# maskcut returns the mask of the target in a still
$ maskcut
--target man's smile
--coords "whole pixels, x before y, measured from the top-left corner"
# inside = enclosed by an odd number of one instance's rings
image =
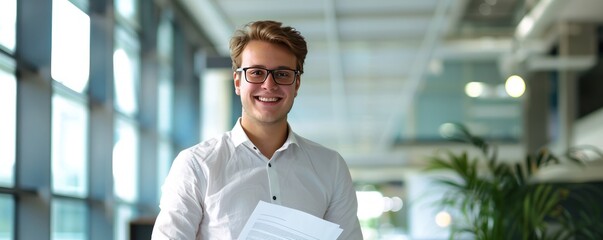
[[[276,102],[280,100],[282,98],[274,97],[263,97],[257,96],[254,98],[262,102]]]

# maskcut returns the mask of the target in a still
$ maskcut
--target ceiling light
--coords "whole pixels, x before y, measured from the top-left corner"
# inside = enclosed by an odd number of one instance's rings
[[[457,132],[457,128],[455,124],[451,123],[445,123],[439,126],[439,134],[444,138],[451,138],[455,136]]]
[[[525,91],[526,88],[524,80],[519,76],[517,75],[512,75],[506,80],[505,84],[505,88],[508,95],[512,97],[517,98],[523,95]]]
[[[465,88],[465,92],[467,96],[475,98],[483,95],[485,91],[485,84],[480,82],[470,82],[466,84]]]
[[[384,205],[383,196],[380,192],[376,191],[357,191],[356,194],[358,202],[358,208],[357,215],[360,220],[368,220],[379,217],[383,214]]]
[[[448,212],[444,211],[440,211],[435,217],[435,221],[438,226],[444,228],[444,227],[448,227],[451,224],[452,220],[451,216]]]
[[[393,200],[389,197],[383,197],[383,210],[382,210],[384,213],[392,210],[393,202]]]
[[[397,212],[401,210],[403,206],[403,202],[401,198],[399,197],[392,197],[392,207],[391,211],[393,212]]]

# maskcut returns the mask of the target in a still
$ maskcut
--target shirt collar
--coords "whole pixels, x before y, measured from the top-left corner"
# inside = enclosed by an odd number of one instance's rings
[[[240,121],[241,123],[241,118],[239,118],[231,131],[231,139],[235,147],[237,147],[242,144],[252,144],[242,127]],[[281,149],[286,149],[289,145],[293,144],[298,145],[298,141],[297,136],[292,130],[290,126],[288,124],[288,135],[286,140]]]
[[[251,142],[246,134],[243,129],[240,123],[241,119],[242,118],[239,118],[231,131],[231,139],[235,147],[237,147],[242,144],[245,143],[249,143]]]

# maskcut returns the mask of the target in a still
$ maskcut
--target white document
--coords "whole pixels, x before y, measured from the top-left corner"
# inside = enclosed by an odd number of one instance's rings
[[[278,205],[260,201],[244,227],[238,239],[239,240],[335,240],[343,231],[337,224],[318,218],[310,214],[297,210]]]

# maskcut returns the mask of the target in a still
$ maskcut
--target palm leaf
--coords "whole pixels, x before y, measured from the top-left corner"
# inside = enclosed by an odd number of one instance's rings
[[[498,150],[479,137],[473,136],[467,128],[459,124],[457,133],[450,140],[465,142],[483,153],[476,156],[469,156],[467,151],[456,154],[451,151],[445,151],[437,156],[429,158],[427,170],[439,170],[448,171],[454,174],[454,178],[438,179],[436,182],[450,189],[441,200],[440,204],[458,209],[451,232],[451,239],[464,233],[481,240],[500,239],[550,239],[559,240],[572,239],[577,236],[596,239],[603,239],[603,222],[589,215],[584,210],[576,217],[563,207],[564,201],[571,200],[576,202],[578,206],[587,206],[596,194],[567,194],[567,191],[576,191],[548,183],[534,183],[530,180],[542,167],[561,163],[561,159],[545,148],[539,150],[533,155],[528,155],[520,162],[510,162],[498,161]],[[573,162],[584,163],[585,160],[578,149],[571,148],[564,157]],[[549,226],[557,223],[560,229],[553,229]],[[585,192],[593,193],[593,189],[584,189]],[[480,163],[484,163],[486,168],[480,168]],[[603,156],[603,152],[597,151],[598,156]]]

